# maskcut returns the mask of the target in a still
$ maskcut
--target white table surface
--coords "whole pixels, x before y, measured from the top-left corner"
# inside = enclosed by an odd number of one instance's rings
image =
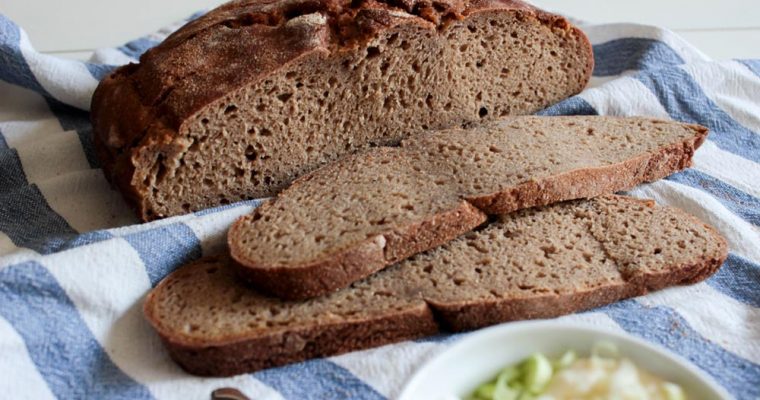
[[[93,49],[118,45],[181,19],[201,9],[213,7],[224,2],[221,0],[0,0],[0,11],[21,25],[27,32],[36,48],[41,51],[82,59],[88,58]],[[742,58],[760,58],[760,0],[533,0],[536,5],[592,22],[635,22],[663,26],[676,31],[715,59]]]

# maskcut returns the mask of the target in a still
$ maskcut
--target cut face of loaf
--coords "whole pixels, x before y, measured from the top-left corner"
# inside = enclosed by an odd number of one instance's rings
[[[511,320],[552,317],[599,306],[672,285],[697,282],[713,274],[727,257],[727,243],[711,228],[677,209],[655,207],[653,202],[613,196],[602,198],[562,203],[543,208],[524,210],[501,217],[481,230],[467,234],[447,244],[393,266],[337,292],[305,301],[286,301],[264,296],[240,282],[226,257],[206,258],[172,273],[148,295],[144,313],[163,340],[173,358],[187,371],[201,375],[230,375],[429,335],[440,330],[467,330]]]
[[[106,172],[145,221],[236,201],[271,196],[299,176],[341,156],[375,145],[397,144],[403,138],[424,130],[455,127],[510,115],[531,114],[584,89],[593,68],[592,48],[584,34],[563,18],[511,0],[428,2],[282,0],[278,1],[237,1],[223,6],[188,24],[142,57],[140,64],[123,67],[103,81],[94,95],[92,110],[96,149]]]
[[[451,240],[485,222],[488,214],[499,214],[560,201],[608,194],[661,178],[690,165],[692,155],[708,133],[700,126],[638,118],[590,117],[515,117],[478,129],[441,131],[405,140],[399,148],[380,148],[354,155],[309,174],[298,180],[276,198],[235,223],[228,233],[230,252],[243,275],[262,291],[287,299],[301,299],[320,295],[345,286],[393,263]]]

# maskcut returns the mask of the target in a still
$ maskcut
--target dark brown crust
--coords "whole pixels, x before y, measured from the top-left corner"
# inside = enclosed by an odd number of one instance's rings
[[[521,209],[551,204],[562,201],[581,198],[590,198],[629,189],[641,183],[656,181],[676,172],[691,166],[692,158],[695,152],[705,140],[708,134],[707,128],[697,125],[686,125],[695,131],[695,136],[684,141],[662,148],[658,151],[625,161],[627,162],[591,169],[580,169],[539,180],[532,180],[510,189],[485,196],[471,197],[467,198],[474,206],[488,214],[506,214]]]
[[[185,131],[184,123],[201,109],[239,87],[262,79],[286,66],[311,55],[350,51],[384,30],[399,24],[413,24],[442,29],[453,20],[463,19],[485,11],[501,10],[518,13],[525,19],[535,19],[557,31],[565,31],[569,36],[580,37],[588,55],[583,87],[593,71],[593,54],[588,38],[564,18],[538,9],[516,0],[365,0],[361,1],[333,0],[252,1],[246,0],[228,3],[191,22],[170,36],[161,44],[145,53],[138,64],[132,64],[119,68],[101,82],[94,94],[91,106],[91,114],[96,152],[107,177],[123,194],[128,203],[136,210],[140,218],[147,221],[161,216],[153,215],[145,182],[159,154],[171,154],[183,151],[173,141]],[[286,22],[297,16],[319,11],[328,16],[328,24],[315,27],[291,26]],[[393,14],[399,12],[408,13],[412,18],[400,18]],[[260,57],[250,57],[254,52]]]
[[[640,296],[672,286],[699,283],[712,275],[721,267],[728,255],[727,241],[712,227],[704,223],[695,217],[676,209],[681,218],[692,224],[706,227],[712,237],[712,241],[718,243],[717,257],[709,257],[690,264],[667,268],[656,274],[623,274],[624,284],[607,286],[591,291],[517,299],[495,299],[489,302],[475,302],[464,304],[446,304],[427,300],[434,312],[439,323],[447,329],[454,331],[462,331],[471,330],[503,322],[526,319],[551,318],[575,312],[591,309],[625,299]],[[644,203],[649,207],[655,206],[653,201],[621,197],[627,201]]]
[[[282,332],[277,334],[219,345],[203,346],[174,342],[172,337],[162,335],[161,339],[169,351],[170,355],[183,369],[192,374],[204,376],[229,376],[288,364],[314,358],[337,355],[360,349],[370,348],[433,335],[439,331],[429,308],[421,305],[418,310],[403,312],[373,320],[357,321],[321,326],[316,329],[305,329],[299,332],[294,331]],[[299,343],[298,347],[292,348],[291,343]]]
[[[252,215],[242,217],[234,223],[228,234],[228,243],[233,262],[239,274],[259,290],[286,300],[301,300],[326,294],[345,287],[382,269],[387,266],[416,254],[441,245],[486,222],[487,216],[465,201],[461,201],[457,209],[435,215],[427,220],[410,224],[398,229],[380,234],[338,253],[326,255],[321,259],[307,264],[280,266],[267,266],[252,268],[237,261],[246,259],[241,253],[242,249],[235,239],[240,236],[238,230],[244,229]]]
[[[489,302],[476,302],[464,304],[447,304],[428,301],[436,315],[436,319],[447,329],[453,331],[467,331],[504,322],[528,319],[551,318],[598,307],[629,298],[645,295],[650,292],[677,285],[697,283],[712,275],[724,263],[727,253],[722,258],[701,260],[695,264],[684,265],[662,274],[648,276],[620,285],[613,285],[587,292],[558,295],[549,295],[531,298],[515,299],[495,299]],[[716,236],[716,240],[723,240],[720,236]]]
[[[152,305],[165,287],[173,282],[175,275],[170,275],[157,286],[148,296],[144,304],[144,312],[147,319],[157,330],[170,355],[183,369],[192,374],[204,376],[229,376],[283,365],[313,358],[336,355],[359,349],[375,347],[431,335],[439,331],[430,309],[421,300],[419,306],[391,313],[375,319],[356,319],[293,330],[273,329],[269,334],[250,337],[230,337],[210,343],[189,340],[162,329],[161,321],[154,314]]]
[[[178,271],[163,280],[148,296],[144,305],[145,317],[158,332],[171,357],[189,373],[206,376],[228,376],[315,358],[333,355],[431,335],[441,331],[466,331],[508,321],[555,317],[601,306],[671,286],[700,282],[715,273],[726,259],[728,252],[726,241],[713,229],[707,226],[713,241],[719,243],[716,257],[709,257],[669,269],[665,273],[638,276],[622,284],[602,286],[594,290],[556,295],[539,295],[532,297],[448,304],[427,299],[417,307],[371,319],[357,320],[307,327],[297,330],[272,330],[269,334],[226,338],[214,341],[190,340],[163,327],[161,320],[154,315],[153,308],[164,288],[172,283],[183,270]],[[708,226],[685,212],[680,214],[692,224]],[[641,201],[625,197],[625,201]]]
[[[693,137],[619,164],[591,169],[580,169],[539,180],[532,180],[512,188],[485,196],[471,197],[452,212],[431,216],[428,221],[408,225],[394,235],[384,234],[384,239],[376,238],[367,240],[340,252],[327,255],[313,262],[295,265],[277,266],[263,264],[246,257],[239,239],[252,219],[252,215],[241,217],[228,232],[228,243],[232,257],[240,274],[260,290],[284,299],[302,299],[322,295],[344,287],[385,267],[412,255],[445,243],[483,223],[488,215],[506,214],[521,209],[551,204],[572,199],[590,198],[631,188],[641,183],[655,181],[690,166],[693,155],[706,138],[709,130],[699,125],[687,125],[695,132]],[[383,245],[385,255],[381,254]]]

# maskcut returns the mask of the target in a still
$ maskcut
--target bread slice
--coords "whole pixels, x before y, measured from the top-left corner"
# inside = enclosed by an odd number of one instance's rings
[[[449,128],[511,115],[530,114],[583,90],[593,69],[592,49],[585,35],[565,19],[514,0],[369,1],[361,0],[249,0],[230,2],[189,23],[140,58],[140,63],[121,68],[102,81],[93,97],[92,112],[95,146],[105,172],[145,221],[231,202],[274,195],[298,176],[339,157],[373,145],[394,144],[406,136],[428,129]]]
[[[705,138],[707,130],[699,126],[639,118],[593,117],[515,117],[496,124],[476,129],[443,131],[404,140],[399,148],[380,148],[351,156],[301,178],[276,198],[235,223],[228,233],[230,251],[242,274],[261,290],[285,299],[301,299],[324,294],[347,285],[389,265],[446,242],[482,224],[489,214],[508,213],[518,209],[611,193],[661,178],[688,166],[695,150]]]
[[[182,268],[165,278],[148,296],[143,309],[149,321],[158,332],[173,359],[190,373],[202,375],[230,375],[429,335],[437,331],[462,331],[510,320],[553,317],[595,307],[672,285],[697,282],[713,274],[727,257],[726,241],[711,228],[678,209],[655,207],[653,202],[618,196],[581,200],[513,213],[445,245],[392,266],[342,290],[305,301],[286,301],[264,296],[238,280],[226,256],[205,258]]]

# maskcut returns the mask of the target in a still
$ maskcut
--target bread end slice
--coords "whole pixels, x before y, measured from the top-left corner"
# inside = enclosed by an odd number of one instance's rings
[[[339,354],[358,349],[374,347],[435,334],[438,329],[430,310],[422,300],[413,298],[408,300],[390,298],[391,293],[382,283],[372,287],[359,283],[351,290],[304,302],[289,302],[267,297],[251,290],[238,280],[229,264],[229,256],[223,255],[203,258],[184,267],[163,280],[148,296],[144,304],[144,315],[157,331],[171,357],[188,373],[203,376],[227,376],[279,366],[308,359]]]
[[[672,286],[700,282],[715,273],[728,255],[726,240],[711,227],[683,211],[673,208],[655,206],[653,201],[616,196],[607,196],[590,200],[569,202],[542,208],[540,213],[533,209],[502,216],[500,221],[475,234],[468,234],[445,248],[449,263],[441,266],[441,256],[431,252],[406,261],[416,283],[442,326],[454,331],[465,331],[506,321],[553,317],[601,306]],[[482,264],[496,263],[513,269],[492,270]],[[453,280],[443,280],[448,276],[454,276]],[[488,248],[487,254],[477,254]]]

